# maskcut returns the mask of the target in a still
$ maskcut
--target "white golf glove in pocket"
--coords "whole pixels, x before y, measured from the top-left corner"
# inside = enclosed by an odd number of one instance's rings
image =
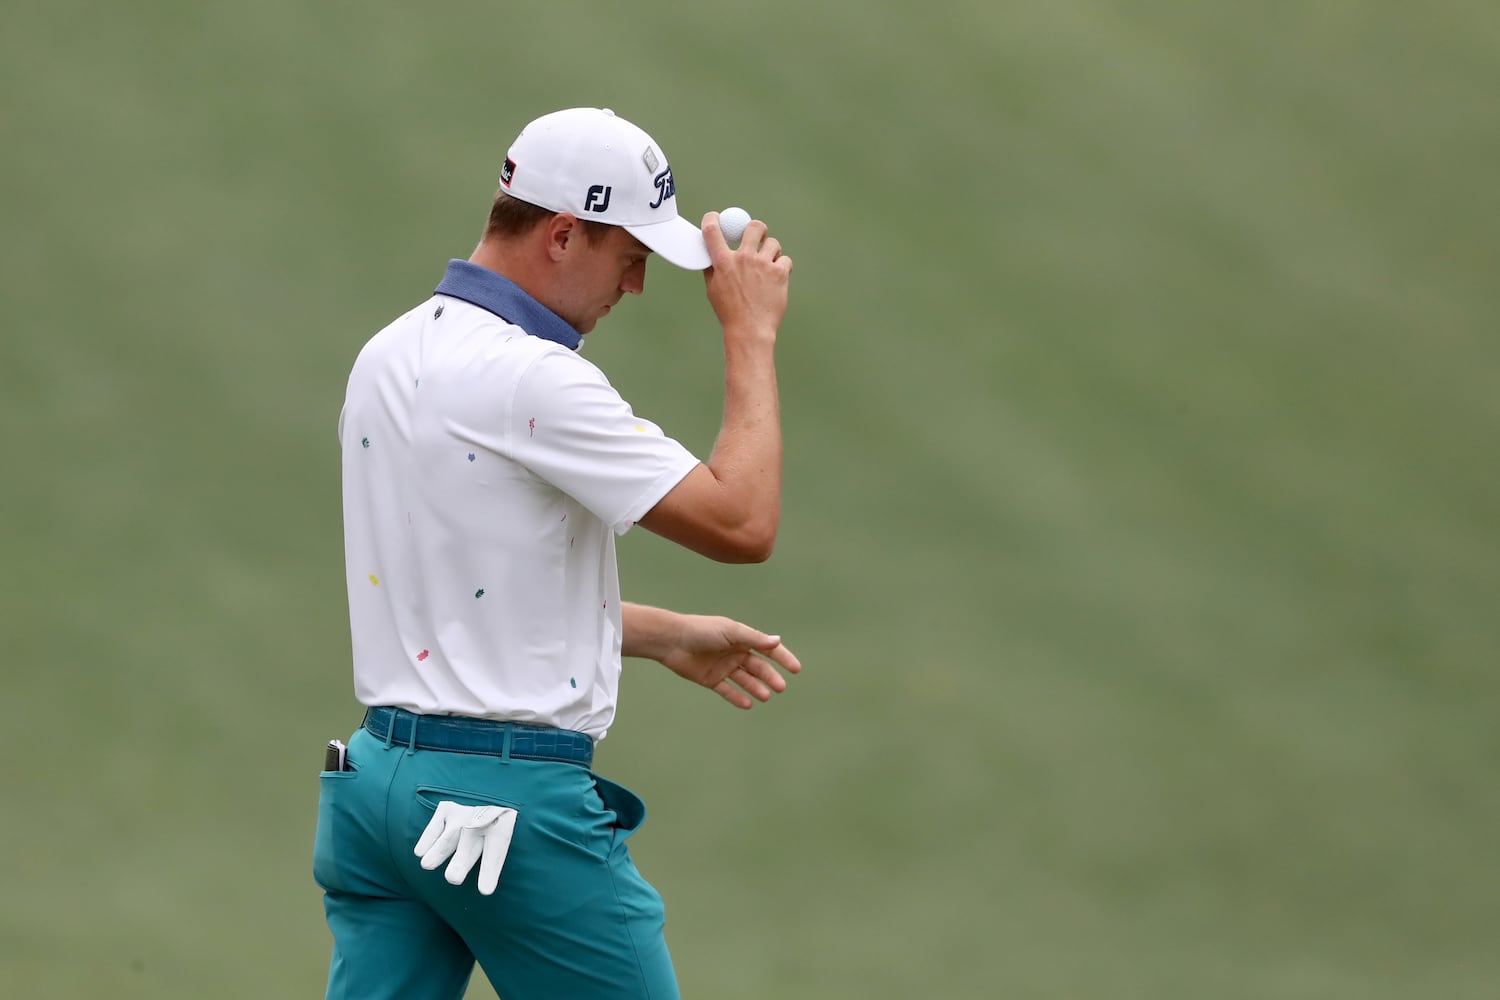
[[[452,854],[452,860],[445,871],[445,878],[450,884],[460,885],[478,860],[479,866],[477,885],[482,894],[489,895],[494,892],[511,842],[518,813],[515,809],[495,805],[469,806],[446,800],[439,803],[432,818],[413,849],[424,869],[433,870]]]

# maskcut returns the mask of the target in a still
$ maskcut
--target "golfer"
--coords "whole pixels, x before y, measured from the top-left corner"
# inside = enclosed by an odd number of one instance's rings
[[[717,561],[758,562],[770,556],[779,524],[782,455],[773,344],[786,307],[791,260],[757,220],[731,250],[711,212],[698,227],[677,215],[675,182],[666,154],[646,132],[608,110],[579,108],[548,114],[528,124],[509,149],[483,237],[469,259],[451,261],[432,295],[373,336],[354,363],[340,420],[345,543],[355,694],[367,710],[362,724],[321,775],[314,866],[333,940],[328,998],[458,1000],[477,962],[504,1000],[677,997],[660,896],[636,870],[625,843],[646,813],[634,793],[592,772],[594,752],[614,721],[622,656],[650,658],[744,710],[782,690],[801,664],[778,638],[736,621],[621,602],[614,539],[636,525]],[[725,401],[720,433],[706,464],[633,409],[579,352],[586,335],[629,294],[642,294],[650,255],[704,273],[708,300],[724,333]]]

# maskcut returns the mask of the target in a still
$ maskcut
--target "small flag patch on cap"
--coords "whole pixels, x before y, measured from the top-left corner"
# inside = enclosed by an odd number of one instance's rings
[[[659,165],[659,162],[652,148],[649,145],[643,152],[642,159],[649,173],[655,174]]]

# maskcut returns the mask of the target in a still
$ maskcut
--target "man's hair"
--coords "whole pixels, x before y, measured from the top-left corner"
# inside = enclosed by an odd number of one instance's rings
[[[517,199],[500,190],[496,194],[484,233],[484,238],[507,238],[523,236],[558,213]],[[606,237],[610,229],[617,228],[608,224],[590,220],[580,219],[583,232],[591,244]]]

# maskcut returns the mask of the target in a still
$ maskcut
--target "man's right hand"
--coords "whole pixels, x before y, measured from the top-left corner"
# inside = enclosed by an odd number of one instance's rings
[[[712,264],[704,273],[708,299],[728,337],[739,335],[774,337],[787,308],[789,279],[793,261],[783,253],[779,241],[769,236],[766,223],[754,219],[747,225],[738,249],[731,249],[722,234],[718,212],[709,212],[703,218],[702,229]]]

